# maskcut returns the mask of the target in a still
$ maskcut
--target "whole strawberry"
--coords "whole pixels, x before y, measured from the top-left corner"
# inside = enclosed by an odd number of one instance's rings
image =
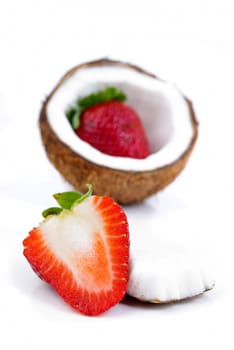
[[[129,242],[128,225],[126,217],[122,209],[111,198],[92,195],[90,186],[88,192],[83,195],[77,192],[67,192],[53,195],[61,207],[49,208],[43,212],[44,221],[30,232],[28,237],[23,241],[24,249],[24,254],[33,269],[39,277],[51,285],[65,301],[77,310],[87,315],[97,315],[107,310],[119,302],[125,294],[127,286],[128,274]]]
[[[79,137],[100,151],[107,154],[115,156],[128,157],[141,159],[147,157],[150,153],[149,144],[141,120],[136,112],[131,108],[122,102],[127,98],[122,92],[112,87],[107,87],[106,89],[90,95],[77,101],[77,106],[70,109],[67,114],[68,118]]]

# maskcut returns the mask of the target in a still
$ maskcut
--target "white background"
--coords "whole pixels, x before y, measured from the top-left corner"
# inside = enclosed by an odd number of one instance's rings
[[[233,209],[234,187],[234,53],[234,6],[232,0],[160,1],[82,1],[60,0],[54,1],[0,0],[0,208],[1,212],[0,229],[0,317],[1,323],[0,349],[92,349],[131,349],[135,348],[160,349],[234,349],[233,321],[234,317],[234,238]],[[166,306],[148,305],[126,300],[99,317],[92,318],[83,316],[73,311],[46,285],[33,274],[22,254],[22,241],[32,227],[39,223],[41,210],[53,204],[51,194],[68,188],[60,176],[48,162],[41,144],[37,123],[39,111],[43,100],[66,70],[79,63],[102,57],[106,57],[133,62],[162,77],[174,82],[193,100],[200,124],[199,140],[187,168],[176,181],[158,196],[149,200],[155,202],[160,214],[160,224],[157,228],[157,210],[155,220],[155,230],[164,232],[175,239],[183,237],[192,244],[203,246],[214,268],[216,284],[214,290],[192,300]]]

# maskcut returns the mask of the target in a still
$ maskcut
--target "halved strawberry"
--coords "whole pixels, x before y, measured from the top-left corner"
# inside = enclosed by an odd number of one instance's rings
[[[40,278],[52,285],[65,301],[74,308],[87,315],[97,315],[107,310],[119,302],[125,294],[127,286],[128,274],[129,242],[128,225],[126,216],[122,209],[111,198],[92,195],[90,190],[84,195],[74,192],[65,192],[54,196],[63,208],[50,208],[42,213],[46,218],[38,227],[33,229],[23,243],[25,256],[34,270]]]

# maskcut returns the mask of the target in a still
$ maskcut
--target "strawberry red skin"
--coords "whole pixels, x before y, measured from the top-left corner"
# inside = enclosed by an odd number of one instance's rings
[[[113,100],[108,102],[98,104],[91,107],[84,111],[81,116],[80,125],[76,130],[77,135],[82,139],[100,151],[107,154],[115,156],[128,157],[141,159],[147,157],[150,153],[149,144],[143,126],[139,117],[133,109],[126,105],[118,101]]]
[[[79,285],[71,270],[63,261],[58,259],[46,242],[39,227],[35,228],[30,232],[28,237],[23,241],[24,249],[24,255],[30,264],[35,273],[43,280],[51,285],[66,302],[75,309],[86,315],[93,316],[99,315],[118,303],[124,297],[127,288],[128,274],[129,244],[128,224],[126,216],[119,205],[117,205],[110,197],[104,197],[92,196],[93,202],[103,219],[106,235],[106,240],[108,247],[108,253],[103,246],[103,242],[99,239],[96,243],[94,249],[98,250],[96,256],[95,261],[88,264],[88,267],[84,266],[84,272],[94,274],[94,278],[96,279],[95,288],[91,290],[83,285]],[[80,256],[77,261],[80,262]]]

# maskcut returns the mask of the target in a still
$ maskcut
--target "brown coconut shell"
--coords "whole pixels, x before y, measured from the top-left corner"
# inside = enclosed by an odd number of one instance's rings
[[[50,161],[65,179],[78,191],[87,191],[86,183],[92,184],[93,192],[98,195],[105,195],[113,197],[118,202],[124,204],[128,204],[142,201],[149,196],[163,189],[175,179],[184,168],[191,154],[197,139],[198,133],[198,124],[191,101],[183,95],[189,109],[191,122],[193,129],[193,136],[187,150],[182,154],[178,155],[178,158],[172,163],[150,171],[128,171],[118,170],[98,165],[82,157],[82,155],[75,152],[66,144],[62,142],[55,133],[48,121],[47,114],[47,104],[52,99],[54,94],[66,80],[78,70],[88,67],[98,66],[123,66],[154,78],[158,79],[156,76],[132,64],[106,59],[102,59],[82,64],[81,64],[68,71],[62,78],[44,102],[40,113],[39,124],[42,139],[46,153]]]

